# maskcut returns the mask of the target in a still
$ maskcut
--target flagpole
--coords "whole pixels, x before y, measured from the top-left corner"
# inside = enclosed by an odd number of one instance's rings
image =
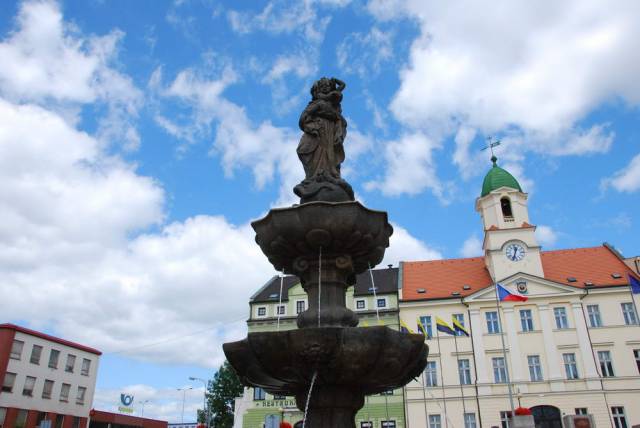
[[[429,423],[428,418],[427,404],[426,391],[426,374],[424,370],[423,371],[423,383],[422,388],[423,398],[425,417],[426,425],[424,426],[428,428]]]
[[[507,358],[506,351],[504,336],[504,327],[501,319],[500,310],[498,291],[498,282],[495,285],[495,292],[497,312],[499,321],[500,333],[501,341],[502,345],[503,355],[505,365],[506,377],[508,388],[509,398],[511,409],[511,418],[513,418],[515,409],[514,404],[513,394]],[[509,426],[511,425],[509,422]]]
[[[444,408],[445,424],[445,428],[448,428],[448,424],[447,409],[444,384],[443,376],[442,355],[442,351],[439,338],[439,331],[437,327],[437,319],[436,321],[436,335],[438,346],[439,355],[440,371],[441,384],[442,396]]]
[[[454,328],[454,340],[456,356],[457,363],[458,367],[458,371],[462,404],[463,410],[463,427],[464,425],[464,420],[466,412],[465,401],[463,383],[462,385],[462,380],[460,377],[460,361],[458,352],[457,339],[457,332],[455,329],[455,325]]]

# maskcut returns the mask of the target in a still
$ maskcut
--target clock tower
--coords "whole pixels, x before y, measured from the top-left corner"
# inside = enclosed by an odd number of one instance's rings
[[[496,282],[517,273],[524,273],[544,277],[540,253],[540,248],[535,236],[535,227],[529,223],[527,194],[523,192],[517,180],[507,171],[497,165],[497,157],[491,156],[493,166],[484,178],[481,195],[476,201],[476,210],[481,214],[484,230],[484,236],[483,247],[486,266],[492,278]]]

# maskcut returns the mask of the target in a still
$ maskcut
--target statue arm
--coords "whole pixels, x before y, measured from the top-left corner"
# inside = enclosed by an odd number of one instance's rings
[[[344,82],[339,79],[335,78],[332,79],[336,85],[336,89],[341,92],[345,89],[346,85]]]

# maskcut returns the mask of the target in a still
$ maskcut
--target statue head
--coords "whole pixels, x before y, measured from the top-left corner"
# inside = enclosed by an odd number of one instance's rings
[[[338,80],[334,78],[329,78],[323,77],[314,83],[310,91],[313,100],[317,99],[320,94],[327,94],[337,90],[341,91],[344,86],[340,87]]]

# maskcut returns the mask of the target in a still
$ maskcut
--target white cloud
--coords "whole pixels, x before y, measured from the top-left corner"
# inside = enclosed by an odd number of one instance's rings
[[[553,247],[557,241],[558,235],[556,231],[552,227],[544,225],[538,225],[535,232],[536,237],[539,242],[542,246]]]
[[[483,255],[482,242],[475,233],[469,237],[469,238],[465,240],[462,247],[459,252],[461,256],[466,258],[471,257],[477,257]]]
[[[398,265],[400,261],[431,260],[442,259],[442,254],[437,250],[431,247],[427,244],[413,236],[404,228],[396,224],[392,223],[394,230],[393,234],[390,239],[390,246],[387,248],[384,259],[378,267],[383,267],[389,264]]]
[[[273,34],[284,34],[299,33],[310,43],[318,45],[323,41],[326,29],[331,20],[330,16],[319,17],[317,4],[335,7],[341,7],[349,3],[345,1],[331,1],[319,2],[311,0],[297,1],[271,0],[260,13],[239,12],[234,10],[227,12],[227,18],[232,29],[239,34],[246,34],[258,31],[263,31]]]
[[[469,153],[475,137],[491,135],[507,136],[521,141],[517,147],[502,147],[501,155],[509,153],[522,158],[529,151],[550,156],[586,155],[607,152],[615,136],[604,123],[585,124],[588,115],[605,103],[620,100],[633,106],[640,102],[640,61],[630,53],[640,49],[640,28],[635,24],[640,16],[640,6],[633,2],[624,2],[614,9],[603,3],[574,1],[560,3],[547,1],[524,7],[519,3],[500,1],[489,10],[479,2],[465,1],[453,5],[435,2],[371,0],[366,7],[379,22],[402,18],[412,20],[419,25],[420,35],[413,41],[408,61],[399,73],[400,85],[390,105],[391,111],[404,126],[407,133],[422,131],[440,141],[457,134],[454,161],[465,180],[478,174],[477,162],[482,155]]]
[[[91,345],[105,351],[123,351],[126,355],[155,361],[188,363],[216,367],[223,359],[220,343],[239,338],[245,334],[246,302],[257,286],[272,274],[272,269],[254,242],[253,233],[248,225],[235,226],[221,217],[200,216],[162,226],[165,193],[154,180],[138,175],[133,167],[116,157],[106,155],[97,139],[72,128],[56,114],[33,105],[17,105],[0,101],[0,272],[3,280],[0,284],[0,311],[6,319],[28,319],[34,327],[47,326],[63,337]],[[210,353],[184,352],[185,349],[212,349]],[[153,226],[159,227],[159,232],[139,233]],[[158,329],[159,324],[172,327]],[[155,346],[140,346],[158,342]]]
[[[603,179],[601,182],[601,189],[604,190],[611,187],[620,192],[624,192],[631,193],[640,190],[640,154],[639,154],[632,158],[628,165],[616,172],[611,177]]]
[[[417,194],[427,189],[431,190],[442,202],[446,202],[445,197],[446,186],[437,178],[435,163],[433,159],[433,151],[440,148],[440,144],[424,134],[420,133],[403,135],[400,139],[385,143],[384,154],[386,165],[385,176],[377,180],[368,182],[364,187],[368,190],[379,189],[384,194],[390,196],[397,196],[403,194]]]
[[[84,36],[73,26],[64,22],[59,6],[52,1],[25,1],[20,7],[14,30],[0,45],[0,91],[5,98],[19,102],[32,102],[60,110],[77,108],[88,103],[100,102],[107,106],[107,112],[99,122],[98,137],[103,141],[118,141],[127,149],[136,149],[140,143],[140,138],[134,124],[143,96],[129,77],[116,70],[113,66],[117,56],[119,43],[125,34],[116,29],[105,36]],[[72,119],[77,120],[77,112]]]
[[[374,26],[368,33],[352,33],[346,36],[342,42],[338,45],[336,52],[339,67],[345,72],[355,74],[363,78],[378,74],[382,64],[391,60],[394,56],[393,39],[394,34],[390,31],[385,32]]]

